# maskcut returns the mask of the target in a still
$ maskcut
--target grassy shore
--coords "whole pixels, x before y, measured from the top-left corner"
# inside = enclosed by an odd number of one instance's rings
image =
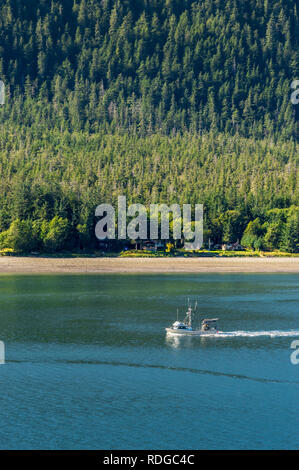
[[[0,274],[36,274],[59,273],[276,273],[299,273],[299,257],[227,257],[203,258],[166,257],[162,258],[138,257],[134,258],[128,257],[79,257],[58,258],[50,257],[18,257],[12,256],[0,257]]]

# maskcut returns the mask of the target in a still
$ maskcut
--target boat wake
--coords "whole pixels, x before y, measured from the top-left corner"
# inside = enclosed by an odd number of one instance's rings
[[[201,336],[205,336],[206,337],[210,336],[217,337],[265,337],[265,336],[273,338],[276,337],[294,337],[299,336],[299,330],[290,330],[286,331],[280,330],[256,331],[246,331],[240,330],[238,331],[234,331],[228,332],[218,331],[217,333],[213,334],[210,333],[205,335],[206,334],[201,334]]]

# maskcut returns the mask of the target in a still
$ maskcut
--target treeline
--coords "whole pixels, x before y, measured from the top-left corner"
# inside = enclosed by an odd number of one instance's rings
[[[1,119],[29,125],[37,121],[41,126],[73,131],[85,130],[90,133],[131,131],[143,136],[157,132],[173,134],[189,131],[195,133],[212,130],[262,139],[271,136],[287,139],[299,138],[298,123],[299,110],[290,102],[291,82],[299,77],[299,23],[297,3],[292,0],[201,0],[51,0],[33,0],[26,2],[19,0],[2,0],[0,7],[0,77],[7,85],[7,106],[1,112]],[[32,98],[29,111],[28,98]]]
[[[299,252],[299,207],[293,206],[288,209],[274,209],[267,211],[263,218],[257,218],[252,221],[250,221],[244,232],[241,242],[244,246],[256,250],[273,250],[278,249],[281,251],[293,253]]]
[[[87,224],[72,227],[66,218],[56,216],[50,221],[42,219],[32,220],[23,220],[17,219],[13,221],[8,230],[0,233],[0,249],[10,249],[16,252],[29,253],[52,252],[80,250],[89,251],[99,249],[103,250],[103,246],[96,242],[92,232],[88,228]],[[249,222],[242,236],[241,243],[243,247],[257,251],[271,251],[278,250],[290,253],[299,253],[299,206],[292,206],[288,209],[273,209],[268,211],[261,217]],[[223,242],[235,241],[234,236],[240,234],[240,228],[235,224],[244,222],[240,211],[232,210],[226,212],[214,221],[218,230],[223,232]],[[132,244],[136,244],[135,240],[116,240],[105,240],[104,251],[120,252],[123,248],[132,248]],[[203,248],[215,249],[216,244],[211,239],[214,235],[213,230],[205,228]],[[172,238],[172,220],[170,226],[170,239],[177,247],[177,241]],[[184,247],[184,238],[178,243]]]
[[[271,139],[258,141],[225,134],[208,133],[201,135],[185,134],[181,136],[169,137],[157,134],[145,137],[130,135],[112,135],[102,134],[90,135],[86,132],[63,132],[41,129],[37,126],[30,128],[5,125],[0,131],[0,167],[1,175],[0,198],[0,217],[1,247],[13,247],[13,233],[20,232],[29,233],[27,250],[95,249],[98,245],[94,232],[96,222],[95,207],[102,203],[111,203],[117,209],[117,196],[126,195],[128,204],[139,202],[148,207],[152,203],[204,204],[205,242],[210,238],[214,243],[242,240],[243,245],[259,249],[278,249],[292,251],[298,250],[298,210],[299,204],[298,181],[298,144],[292,141],[274,143]]]

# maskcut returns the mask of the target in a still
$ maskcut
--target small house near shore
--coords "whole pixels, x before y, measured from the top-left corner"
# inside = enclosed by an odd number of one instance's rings
[[[228,243],[222,244],[222,250],[225,251],[244,251],[244,247],[238,241],[234,243]]]

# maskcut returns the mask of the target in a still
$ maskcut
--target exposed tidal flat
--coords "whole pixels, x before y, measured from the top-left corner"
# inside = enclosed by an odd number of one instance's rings
[[[169,273],[237,273],[299,273],[299,257],[274,257],[212,258],[129,258],[94,258],[90,257],[74,258],[30,257],[0,257],[0,274],[4,274],[13,273],[17,274],[68,273]]]
[[[291,344],[299,335],[299,274],[176,273],[172,274],[102,274],[84,275],[2,275],[0,285],[0,339],[5,343],[6,361],[0,368],[0,449],[295,449],[299,449],[298,422],[299,365],[291,364]],[[189,297],[191,302],[198,301],[200,317],[219,317],[219,328],[228,335],[220,337],[167,337],[164,329],[176,319],[177,307],[182,318]]]

